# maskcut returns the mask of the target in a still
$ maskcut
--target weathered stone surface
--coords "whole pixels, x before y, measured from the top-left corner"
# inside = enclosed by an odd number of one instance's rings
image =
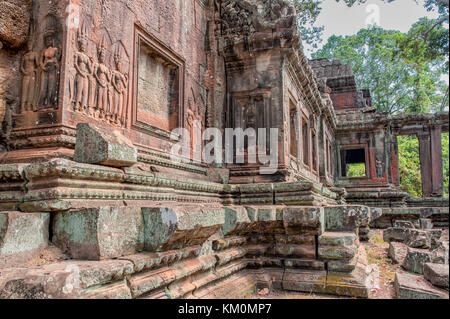
[[[286,234],[288,235],[309,234],[318,235],[322,234],[325,230],[325,216],[323,208],[317,207],[286,207],[283,211],[283,222]]]
[[[416,275],[398,271],[395,276],[395,280],[394,285],[397,299],[449,299],[448,293],[442,290],[436,288],[428,282],[421,276]]]
[[[316,271],[293,269],[287,269],[283,278],[282,283],[282,288],[286,290],[295,291],[305,292],[324,293],[326,288],[327,276],[327,271]]]
[[[99,260],[119,257],[132,254],[143,249],[143,220],[141,210],[135,207],[104,207],[59,213],[56,214],[52,225],[54,234],[53,242],[59,247],[68,252],[72,258],[90,260]]]
[[[284,259],[284,266],[287,268],[303,269],[316,270],[325,270],[325,263],[321,261],[316,260],[300,259],[291,258],[289,259]]]
[[[131,292],[127,284],[125,279],[118,283],[115,283],[100,287],[101,288],[88,289],[81,294],[80,298],[85,299],[131,299],[132,297]]]
[[[404,242],[406,238],[406,236],[408,229],[406,228],[402,228],[392,227],[383,231],[383,240],[386,242],[391,242],[393,241],[398,242]]]
[[[320,236],[319,237],[319,245],[338,246],[349,246],[353,245],[357,241],[357,237],[355,233],[349,232],[326,232]]]
[[[435,249],[431,251],[431,261],[434,263],[449,265],[449,242],[447,241],[441,241],[443,242],[438,242],[437,246]]]
[[[22,46],[26,42],[28,34],[29,28],[31,8],[31,0],[2,0],[0,3],[0,42],[6,43],[12,47],[16,48]]]
[[[17,212],[0,212],[0,257],[4,257],[16,254],[34,251],[48,247],[49,233],[49,225],[50,215],[47,213],[38,213],[32,214]]]
[[[249,227],[251,220],[247,211],[244,207],[224,207],[224,220],[223,225],[221,229],[224,236],[231,235],[245,234],[249,229]],[[276,221],[276,216],[273,215],[273,210],[268,210],[269,214],[261,221],[265,221],[269,222],[272,221]],[[253,221],[258,221],[260,217],[258,213],[257,217],[254,217]],[[265,216],[265,214],[262,215]]]
[[[403,243],[394,242],[390,242],[389,251],[389,256],[393,262],[393,263],[402,265],[408,253],[408,246]]]
[[[370,227],[368,226],[362,226],[360,227],[359,228],[359,237],[360,241],[362,241],[366,242],[370,240]]]
[[[15,299],[37,299],[70,298],[80,298],[85,289],[96,286],[119,280],[129,275],[133,272],[133,265],[130,261],[108,260],[107,261],[91,262],[87,261],[67,262],[52,264],[36,268],[16,270],[10,275],[0,277],[0,298]]]
[[[420,228],[425,230],[432,229],[433,229],[433,224],[431,219],[426,219],[422,218],[421,220],[420,218]]]
[[[326,246],[320,245],[318,250],[318,254],[319,258],[327,260],[346,260],[348,261],[354,258],[358,250],[358,246],[357,245],[345,246]]]
[[[410,221],[400,220],[396,220],[394,223],[394,228],[406,228],[415,229],[415,228],[414,224]]]
[[[416,249],[408,247],[407,251],[407,255],[402,265],[403,268],[411,272],[422,275],[424,271],[424,265],[427,263],[431,262],[431,252],[427,250],[420,249]]]
[[[77,139],[74,156],[74,161],[82,163],[93,164],[99,164],[107,166],[120,167],[126,167],[131,166],[137,163],[137,150],[131,142],[118,131],[114,130],[113,131],[91,124],[80,123],[77,127]]]
[[[328,268],[327,266],[328,271],[340,273],[349,273],[356,269],[358,258],[358,256],[354,256],[351,260],[332,260],[327,262]]]
[[[424,269],[424,277],[435,286],[442,288],[444,288],[448,290],[449,286],[449,267],[450,266],[443,264],[426,263]]]
[[[362,206],[337,206],[333,207],[324,207],[325,211],[326,231],[355,231],[361,226],[366,226],[370,224],[371,218],[371,211],[368,207]]]
[[[142,208],[144,220],[144,236],[145,250],[153,252],[174,249],[178,249],[189,246],[201,245],[224,225],[226,220],[223,208],[212,208],[206,209],[196,206],[176,206],[167,208]],[[233,217],[228,217],[228,223],[233,224],[236,219],[230,220]]]
[[[430,249],[432,243],[431,238],[431,234],[428,232],[424,230],[412,229],[408,229],[404,243],[408,246],[412,248]]]

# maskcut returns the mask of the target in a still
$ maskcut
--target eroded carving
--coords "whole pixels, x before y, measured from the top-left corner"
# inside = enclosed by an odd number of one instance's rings
[[[27,111],[36,111],[35,97],[36,79],[39,63],[37,54],[33,50],[31,42],[28,42],[28,52],[24,55],[21,67],[21,72],[23,73],[22,88],[22,92],[20,113]]]
[[[41,76],[40,83],[41,87],[40,92],[40,106],[44,108],[53,108],[57,109],[58,107],[57,103],[58,99],[59,76],[60,70],[60,62],[62,53],[60,48],[57,45],[57,41],[58,23],[57,18],[53,15],[48,15],[46,19],[46,26],[44,34],[44,40],[45,48],[42,53],[40,62],[41,70]]]

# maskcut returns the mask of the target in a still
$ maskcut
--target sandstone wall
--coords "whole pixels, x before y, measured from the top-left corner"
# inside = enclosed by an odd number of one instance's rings
[[[3,122],[5,115],[6,103],[16,106],[20,92],[20,66],[22,49],[27,39],[29,22],[30,21],[31,5],[32,0],[4,0],[0,2],[0,94],[0,122]]]

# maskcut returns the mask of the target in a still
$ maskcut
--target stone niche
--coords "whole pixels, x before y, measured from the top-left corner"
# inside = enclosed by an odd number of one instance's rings
[[[150,134],[156,134],[163,137],[168,137],[170,131],[178,127],[182,127],[183,102],[184,72],[184,60],[166,47],[156,39],[148,35],[141,30],[136,29],[136,79],[135,104],[133,122],[133,126],[138,129]]]

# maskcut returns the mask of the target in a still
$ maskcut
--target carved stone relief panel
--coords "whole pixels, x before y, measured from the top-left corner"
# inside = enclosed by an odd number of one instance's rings
[[[150,134],[156,134],[168,138],[170,136],[169,132],[175,128],[182,126],[183,117],[184,75],[184,61],[177,55],[159,41],[145,33],[136,27],[135,78],[134,102],[133,117],[133,125],[137,128],[145,131]]]
[[[22,81],[21,103],[17,113],[32,112],[49,109],[58,109],[58,95],[62,53],[61,46],[61,40],[62,26],[57,12],[57,8],[53,6],[49,6],[45,13],[36,13],[34,19],[43,19],[38,21],[34,21],[30,29],[29,40],[27,44],[27,51],[23,56],[21,65]]]
[[[76,40],[77,44],[73,59],[73,63],[75,74],[73,81],[69,76],[69,82],[72,110],[103,122],[123,127],[126,123],[126,118],[128,102],[129,75],[130,65],[130,57],[128,52],[120,39],[114,41],[105,27],[101,29],[94,35],[90,29],[88,21],[83,21],[77,33]],[[94,41],[95,37],[98,41]]]

